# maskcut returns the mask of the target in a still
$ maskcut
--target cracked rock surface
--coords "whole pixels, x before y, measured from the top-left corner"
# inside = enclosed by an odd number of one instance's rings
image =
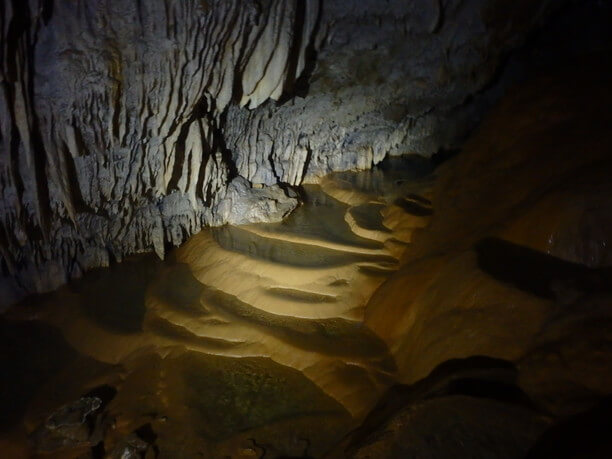
[[[93,267],[104,266],[131,253],[154,251],[162,258],[168,246],[177,245],[204,226],[279,220],[298,203],[285,193],[287,186],[316,181],[327,172],[370,167],[389,155],[411,152],[426,155],[457,144],[500,91],[491,85],[505,53],[521,44],[562,0],[518,3],[506,0],[333,1],[119,0],[98,1],[8,0],[0,7],[0,84],[0,296],[7,305],[26,293],[48,291]]]

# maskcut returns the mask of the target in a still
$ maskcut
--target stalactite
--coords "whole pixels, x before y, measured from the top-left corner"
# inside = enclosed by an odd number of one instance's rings
[[[0,105],[1,159],[0,221],[7,236],[2,252],[12,282],[24,291],[43,291],[66,281],[73,272],[107,264],[109,259],[152,249],[163,257],[166,241],[176,245],[205,224],[220,224],[233,219],[233,210],[216,211],[230,183],[231,156],[221,154],[217,119],[232,100],[246,96],[252,108],[281,93],[288,80],[288,50],[296,38],[292,33],[296,2],[270,1],[258,6],[255,2],[162,0],[151,2],[45,2],[33,0],[25,3],[16,1],[6,3],[0,13],[3,34]],[[295,206],[296,200],[274,191],[269,198],[281,201],[282,213]],[[271,214],[252,217],[259,220],[279,218]],[[305,2],[307,10],[317,9],[317,2]],[[302,36],[299,43],[310,42],[310,36]],[[241,191],[249,197],[249,185]]]
[[[168,245],[176,245],[204,226],[278,219],[297,205],[297,199],[282,191],[287,186],[316,181],[331,171],[369,168],[388,155],[411,153],[429,154],[456,145],[500,92],[495,82],[504,53],[518,46],[559,1],[548,0],[533,6],[513,6],[505,0],[385,2],[302,0],[216,0],[90,1],[10,0],[0,7],[0,152],[0,227],[4,275],[0,280],[0,292],[10,303],[18,292],[47,291],[90,268],[105,265],[130,253],[154,251],[163,257]],[[513,28],[501,27],[509,17],[530,17]],[[490,14],[494,5],[506,5],[502,19]]]

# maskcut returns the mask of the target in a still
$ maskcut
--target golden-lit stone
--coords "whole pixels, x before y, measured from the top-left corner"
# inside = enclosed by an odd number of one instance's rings
[[[351,179],[363,201],[353,205],[336,200],[322,187],[306,185],[306,203],[283,222],[207,229],[194,236],[162,263],[150,257],[134,258],[110,270],[100,270],[44,299],[31,308],[22,305],[13,318],[35,318],[61,331],[62,340],[82,358],[37,393],[27,413],[26,431],[33,432],[54,409],[99,386],[116,388],[117,394],[106,408],[113,420],[113,429],[105,434],[105,448],[120,448],[142,425],[150,425],[162,450],[191,457],[200,453],[214,457],[259,457],[263,448],[281,455],[321,454],[357,425],[395,379],[396,364],[383,340],[363,324],[369,298],[399,266],[398,260],[407,246],[401,234],[425,223],[427,216],[417,218],[393,203],[406,191],[406,185],[359,189],[368,179]],[[67,389],[58,393],[49,393],[57,384]]]
[[[354,451],[357,457],[380,454],[392,457],[398,444],[408,440],[412,446],[440,425],[456,434],[454,421],[471,433],[488,417],[495,417],[492,432],[508,426],[521,440],[508,445],[523,453],[556,416],[571,416],[611,393],[611,259],[609,153],[611,121],[585,100],[612,105],[608,77],[579,84],[581,76],[570,73],[561,78],[542,77],[517,89],[493,112],[459,155],[437,168],[434,175],[408,180],[383,180],[370,172],[331,174],[318,186],[305,186],[305,203],[283,222],[208,229],[192,237],[163,263],[149,257],[133,258],[111,269],[91,273],[79,282],[13,310],[0,325],[15,332],[6,345],[10,371],[32,371],[31,380],[16,397],[15,418],[23,417],[23,426],[0,435],[0,445],[16,457],[27,454],[26,435],[37,431],[53,411],[89,393],[116,390],[105,408],[108,425],[104,439],[107,451],[120,447],[143,426],[155,431],[157,447],[170,457],[322,456],[345,437],[364,420],[375,433],[381,425],[392,433]],[[468,380],[487,372],[530,402],[515,406],[441,390],[449,367]],[[366,416],[379,400],[392,406],[393,385],[405,405],[380,425],[368,424]],[[402,399],[397,383],[415,386],[423,399]],[[32,367],[20,368],[20,353],[32,362]],[[79,454],[91,445],[77,444],[69,453]],[[468,366],[483,356],[490,367]],[[41,343],[27,341],[35,333]]]

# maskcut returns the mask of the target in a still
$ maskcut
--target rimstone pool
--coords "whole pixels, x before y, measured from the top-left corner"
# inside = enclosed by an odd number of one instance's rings
[[[108,452],[137,448],[144,431],[154,448],[168,457],[230,457],[260,454],[321,456],[360,422],[395,379],[396,366],[386,344],[363,323],[365,307],[374,290],[396,269],[413,230],[423,226],[429,212],[427,196],[433,166],[418,157],[391,158],[371,171],[332,174],[322,185],[305,185],[301,191],[303,204],[281,223],[215,227],[198,233],[162,261],[150,255],[132,257],[110,268],[98,269],[54,293],[29,299],[2,319],[8,370],[15,375],[13,409],[3,415],[6,443],[18,451],[28,435],[31,451],[61,456],[86,452],[93,446]],[[89,409],[97,412],[93,426],[85,430],[69,414],[87,415],[86,403],[94,403]],[[46,427],[50,415],[66,417],[64,429]]]

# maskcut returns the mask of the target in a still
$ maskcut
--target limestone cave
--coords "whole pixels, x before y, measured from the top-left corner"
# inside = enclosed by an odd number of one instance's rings
[[[0,458],[213,458],[440,459],[612,458],[612,3],[608,0],[0,0]]]

